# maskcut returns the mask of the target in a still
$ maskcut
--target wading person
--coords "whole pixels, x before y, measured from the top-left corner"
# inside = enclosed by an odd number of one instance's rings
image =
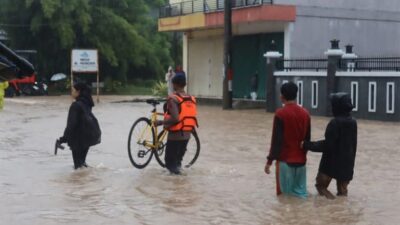
[[[258,71],[256,71],[256,73],[252,76],[250,81],[251,91],[250,95],[252,100],[255,101],[257,99],[258,83]]]
[[[290,195],[302,198],[306,198],[308,194],[306,186],[306,151],[300,147],[303,140],[310,140],[310,118],[309,114],[305,109],[298,105],[296,101],[298,88],[294,83],[290,82],[282,85],[281,90],[281,101],[283,102],[284,106],[276,111],[274,119],[273,130],[270,150],[265,167],[265,173],[270,175],[270,168],[274,160],[276,160],[276,177],[277,195],[283,194]]]
[[[334,118],[328,123],[325,133],[325,140],[318,141],[316,142],[304,141],[303,148],[311,151],[322,152],[322,156],[319,167],[319,171],[316,180],[316,186],[318,193],[330,199],[334,199],[333,194],[327,189],[332,179],[336,179],[338,196],[347,196],[348,191],[347,186],[353,178],[357,144],[357,123],[350,113],[352,111],[353,107],[350,96],[346,93],[336,93],[331,95],[331,100],[332,110]]]
[[[175,75],[175,71],[174,73],[172,66],[169,66],[168,71],[165,76],[165,80],[167,84],[168,90],[168,95],[172,94],[174,90],[173,89],[172,83],[172,79]]]
[[[68,143],[71,150],[75,169],[83,167],[89,167],[86,163],[86,157],[90,146],[100,143],[101,132],[97,120],[92,113],[92,108],[94,104],[91,94],[91,89],[85,83],[76,83],[72,89],[72,97],[75,101],[71,104],[68,115],[67,125],[65,129],[64,134],[59,140],[60,143]]]
[[[191,131],[197,126],[197,121],[196,117],[197,113],[196,104],[196,99],[192,96],[188,95],[184,90],[186,84],[186,80],[185,76],[176,74],[172,80],[174,91],[168,98],[166,106],[166,110],[163,121],[158,121],[157,125],[163,125],[168,132],[165,155],[165,164],[167,169],[173,174],[180,174],[182,160],[185,154],[187,145],[191,135]]]

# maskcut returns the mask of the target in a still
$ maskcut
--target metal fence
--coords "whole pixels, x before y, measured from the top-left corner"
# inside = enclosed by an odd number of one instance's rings
[[[303,70],[314,71],[327,70],[327,59],[279,59],[281,60],[277,60],[277,62],[276,66],[278,71],[291,71],[296,70],[294,71]]]
[[[338,61],[337,70],[340,71],[400,71],[400,57],[372,57],[370,58],[342,59]],[[328,64],[327,59],[281,59],[277,61],[276,68],[280,71],[305,71],[303,70],[314,71],[327,70],[327,66]]]
[[[199,12],[204,12],[204,13],[224,10],[224,0],[193,0],[191,1],[185,1],[180,3],[164,5],[165,6],[160,7],[159,12],[159,17],[161,18],[177,16],[185,15],[194,13]],[[273,4],[273,0],[232,0],[232,9],[238,8],[255,6],[265,4]]]
[[[366,58],[348,59],[344,59],[340,60],[339,64],[338,69],[342,71],[396,71],[400,71],[400,57],[375,57],[373,58]]]

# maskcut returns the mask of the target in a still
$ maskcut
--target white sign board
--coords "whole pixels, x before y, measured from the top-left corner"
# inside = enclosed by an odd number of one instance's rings
[[[86,73],[91,72],[95,73],[98,72],[98,55],[97,50],[90,50],[78,49],[80,50],[74,49],[76,50],[72,50],[72,72],[81,72]]]

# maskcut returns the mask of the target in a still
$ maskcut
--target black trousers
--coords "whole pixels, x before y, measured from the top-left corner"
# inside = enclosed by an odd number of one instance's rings
[[[72,155],[75,169],[76,169],[82,166],[86,163],[86,158],[89,148],[90,147],[80,147],[71,149],[72,151]]]
[[[188,142],[188,140],[168,140],[166,144],[165,159],[166,168],[171,171],[175,171],[180,169],[183,157],[184,157],[186,150]]]

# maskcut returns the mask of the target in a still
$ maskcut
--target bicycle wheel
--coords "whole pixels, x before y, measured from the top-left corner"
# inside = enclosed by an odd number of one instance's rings
[[[154,154],[157,161],[161,167],[165,167],[164,156],[165,158],[165,147],[167,138],[167,134],[168,135],[166,130],[162,130],[158,135],[158,136],[157,140],[160,142],[157,150]]]
[[[146,167],[149,163],[153,155],[153,151],[149,145],[154,145],[155,135],[154,129],[151,127],[151,123],[149,119],[143,117],[136,120],[131,129],[129,134],[128,141],[128,152],[130,160],[133,166],[139,169]]]
[[[188,168],[192,166],[196,161],[200,153],[200,141],[197,133],[196,130],[193,130],[191,136],[189,140],[185,154],[182,160],[182,163],[183,167]],[[160,144],[159,149],[156,151],[155,156],[160,166],[165,167],[165,159],[164,161],[165,156],[166,140],[167,138],[164,138],[165,140],[158,140],[163,142]],[[168,131],[163,131],[159,133],[158,137],[160,138],[163,132],[167,132]]]

